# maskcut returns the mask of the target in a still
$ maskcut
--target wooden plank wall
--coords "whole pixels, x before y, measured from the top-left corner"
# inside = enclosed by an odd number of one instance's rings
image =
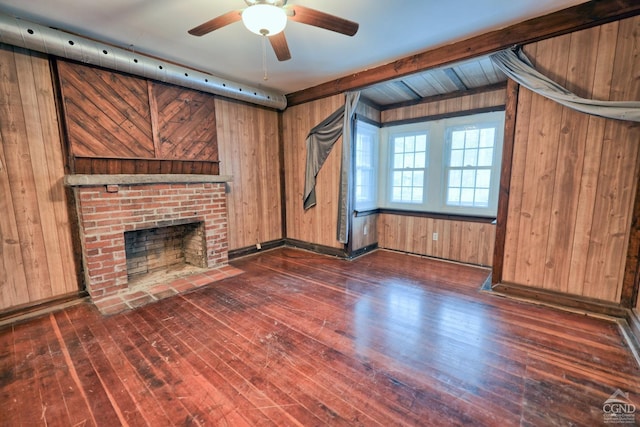
[[[215,106],[221,174],[233,176],[233,180],[228,186],[229,250],[239,249],[282,238],[283,234],[281,215],[281,190],[278,131],[278,112],[260,107],[252,106],[238,102],[216,98]]]
[[[521,88],[519,96],[504,258],[503,281],[619,303],[635,192],[638,180],[640,125],[621,121],[603,119],[570,110]],[[527,45],[524,50],[538,69],[580,96],[606,100],[638,100],[640,96],[640,47],[638,40],[640,16],[620,21]]]
[[[286,201],[286,210],[287,216],[286,237],[306,242],[340,249],[344,247],[336,238],[340,161],[340,153],[342,149],[342,138],[337,141],[318,175],[316,189],[317,205],[306,211],[302,207],[306,158],[306,149],[305,140],[308,133],[311,129],[344,104],[344,95],[336,95],[331,97],[287,108],[282,114],[285,167]]]
[[[468,111],[485,108],[504,105],[506,97],[506,88],[500,88],[491,91],[436,101],[429,102],[387,110],[381,112],[382,123],[386,123],[404,120],[409,120],[417,118],[435,116],[463,111]]]
[[[49,62],[46,56],[6,45],[0,45],[0,256],[0,311],[49,299],[79,291],[74,259],[67,201],[62,181],[64,174],[62,149]]]
[[[450,260],[485,266],[490,266],[492,262],[495,237],[495,225],[488,223],[422,217],[416,216],[385,214],[380,214],[378,223],[379,247]],[[438,240],[433,241],[433,233],[438,233]]]
[[[351,250],[355,251],[377,243],[379,239],[378,232],[378,221],[379,213],[362,216],[357,216],[352,219],[351,236]]]
[[[408,216],[385,213],[378,220],[379,247],[486,266],[491,266],[495,239],[495,225],[484,222],[472,222],[415,216]],[[448,114],[452,114],[484,108],[504,106],[507,91],[503,87],[496,90],[438,101],[430,102],[383,111],[381,115],[384,123]],[[432,241],[432,232],[438,232],[438,241]]]

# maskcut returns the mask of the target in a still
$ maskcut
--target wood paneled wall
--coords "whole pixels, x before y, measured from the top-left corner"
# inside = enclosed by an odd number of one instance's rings
[[[492,262],[495,237],[495,225],[489,223],[430,218],[418,216],[385,214],[379,214],[378,230],[379,234],[379,246],[384,248],[478,265],[490,266]],[[433,240],[433,233],[437,233],[437,240]]]
[[[357,216],[352,219],[351,236],[351,250],[355,251],[377,243],[379,238],[377,225],[378,223],[378,213],[373,214],[362,216]]]
[[[603,119],[573,111],[521,88],[519,95],[504,257],[503,281],[614,302],[619,302],[635,192],[638,180],[640,125],[629,122]],[[638,100],[640,96],[640,47],[638,40],[640,16],[534,43],[525,47],[525,52],[539,70],[580,96],[605,100]]]
[[[506,89],[501,88],[495,90],[452,98],[448,99],[440,100],[387,110],[381,112],[382,123],[386,123],[405,120],[409,120],[417,118],[435,116],[463,111],[467,111],[505,105]]]
[[[340,163],[340,155],[342,148],[342,137],[337,141],[317,177],[316,192],[318,204],[305,212],[302,205],[306,158],[306,149],[305,140],[308,133],[311,129],[344,104],[344,95],[337,95],[331,97],[299,105],[286,109],[283,114],[283,130],[285,169],[286,197],[286,210],[287,216],[286,237],[306,242],[336,248],[343,248],[343,244],[337,241],[336,236]]]
[[[243,248],[283,238],[281,214],[281,189],[279,151],[278,112],[260,107],[251,106],[243,103],[216,98],[215,106],[221,174],[232,176],[233,180],[228,185],[229,190],[227,197],[229,227],[228,232],[230,250]]]
[[[13,307],[35,303],[79,291],[73,251],[67,199],[63,185],[64,166],[49,60],[44,55],[5,45],[0,45],[0,311]]]

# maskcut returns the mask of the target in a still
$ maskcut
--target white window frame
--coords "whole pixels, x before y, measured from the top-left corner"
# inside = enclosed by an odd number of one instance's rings
[[[380,208],[470,216],[487,217],[496,217],[497,207],[504,128],[504,111],[491,112],[395,126],[386,127],[381,129],[380,145],[378,199]],[[447,168],[449,157],[449,144],[447,134],[452,129],[470,127],[475,125],[483,126],[490,125],[496,126],[495,141],[491,171],[491,184],[489,196],[489,203],[487,207],[453,206],[447,205],[446,200],[448,185]],[[391,201],[392,142],[393,136],[416,132],[428,132],[428,158],[425,178],[424,199],[423,203],[397,203]]]
[[[406,204],[414,206],[422,204],[427,196],[427,190],[426,185],[428,178],[429,148],[429,133],[425,131],[402,132],[395,133],[389,140],[389,155],[388,182],[389,187],[388,196],[391,203],[402,204]],[[403,138],[403,144],[407,144],[407,139],[421,139],[423,136],[425,140],[425,156],[422,167],[414,164],[411,166],[394,167],[394,159],[397,154],[396,149],[395,140],[399,138]],[[399,200],[394,200],[394,193],[395,183],[394,177],[397,172],[404,173],[412,173],[412,185],[407,188],[415,188],[415,172],[422,172],[423,176],[421,186],[422,193],[420,199],[407,201]],[[417,152],[414,144],[413,154],[414,152],[414,163]],[[406,158],[407,151],[403,150],[403,158]],[[401,185],[401,189],[406,187]],[[412,194],[412,199],[416,195]],[[415,140],[413,143],[416,144]]]
[[[354,210],[359,211],[363,211],[377,209],[378,205],[377,194],[378,196],[378,175],[379,128],[363,121],[357,120],[355,128],[356,130],[355,140],[353,148],[354,157],[353,168],[353,202]],[[361,135],[368,139],[371,159],[371,165],[366,166],[358,164],[358,155],[357,151],[359,139]],[[359,200],[357,195],[358,187],[360,184],[358,171],[361,169],[370,171],[369,193],[367,198]]]

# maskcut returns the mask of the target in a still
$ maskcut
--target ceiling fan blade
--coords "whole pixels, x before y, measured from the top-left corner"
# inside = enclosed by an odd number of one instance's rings
[[[235,10],[219,16],[189,30],[188,33],[195,36],[202,36],[225,26],[241,20],[241,10]]]
[[[268,37],[269,40],[278,60],[281,61],[286,61],[292,58],[288,46],[284,33],[283,31],[279,33]]]
[[[314,26],[339,33],[350,36],[355,35],[359,27],[358,23],[351,21],[332,15],[313,9],[297,5],[293,5],[288,8],[293,11],[293,15],[288,17],[293,21]]]

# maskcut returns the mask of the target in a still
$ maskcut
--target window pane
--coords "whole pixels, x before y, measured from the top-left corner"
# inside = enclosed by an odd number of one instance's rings
[[[452,134],[452,149],[463,149],[464,147],[465,132],[463,131],[453,131]]]
[[[426,164],[426,153],[422,152],[416,152],[415,157],[415,168],[425,168]]]
[[[404,162],[403,167],[406,168],[413,168],[414,166],[414,153],[412,152],[407,152],[404,156]]]
[[[478,188],[483,188],[487,189],[490,187],[490,183],[491,171],[486,169],[484,170],[478,170],[477,173],[476,178],[476,182],[475,186]]]
[[[459,167],[463,166],[463,157],[464,151],[462,150],[454,150],[451,152],[450,159],[450,166],[453,167]]]
[[[423,186],[424,178],[424,172],[422,171],[417,171],[413,172],[413,179],[412,186],[417,187],[421,187]]]
[[[477,150],[473,149],[468,149],[464,151],[464,166],[477,166],[477,158],[478,154]]]
[[[415,136],[406,136],[405,139],[404,149],[405,153],[412,152],[416,151],[415,150]]]
[[[491,148],[482,148],[478,150],[478,166],[492,166],[493,149]]]
[[[462,172],[461,170],[450,170],[449,173],[449,187],[461,187]]]
[[[411,201],[412,199],[412,188],[410,187],[402,187],[401,200],[404,201]]]
[[[426,134],[421,134],[416,136],[416,142],[415,151],[417,152],[426,151]]]
[[[475,129],[471,129],[473,130],[467,130],[465,133],[465,148],[477,148],[478,146],[479,134],[479,130]]]
[[[489,190],[487,189],[476,189],[475,194],[475,201],[474,205],[477,206],[481,206],[485,207],[488,206],[489,198]]]
[[[413,193],[411,201],[414,202],[419,203],[423,201],[423,190],[420,186],[420,188],[414,187],[413,189]]]
[[[412,185],[413,179],[413,172],[411,171],[404,171],[406,172],[402,172],[402,181],[401,185],[404,187],[409,187]]]
[[[475,187],[475,179],[476,171],[474,170],[463,170],[462,173],[462,187],[471,188]]]
[[[473,205],[474,197],[474,192],[476,192],[472,189],[462,189],[461,192],[460,202],[462,205],[471,206]]]
[[[456,188],[451,188],[448,190],[447,203],[447,204],[454,205],[458,205],[460,201],[460,189]]]
[[[481,130],[480,139],[480,147],[493,147],[495,139],[495,128],[486,128]]]

